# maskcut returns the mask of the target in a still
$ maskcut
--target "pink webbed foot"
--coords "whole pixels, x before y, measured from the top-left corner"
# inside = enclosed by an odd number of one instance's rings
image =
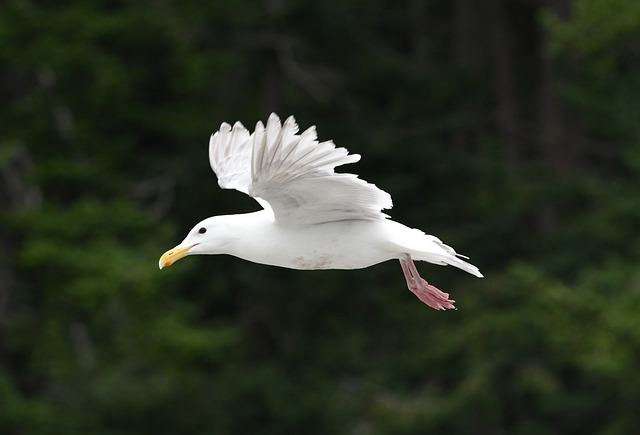
[[[438,310],[455,309],[454,300],[449,299],[449,294],[443,292],[420,277],[413,261],[411,257],[407,253],[406,257],[399,260],[404,273],[409,290],[415,294],[421,301],[430,307]]]

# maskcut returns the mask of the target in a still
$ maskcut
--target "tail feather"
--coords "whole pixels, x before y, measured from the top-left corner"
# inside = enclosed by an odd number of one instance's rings
[[[426,250],[419,249],[410,253],[415,259],[443,265],[450,265],[458,268],[480,278],[484,277],[478,268],[472,264],[462,259],[468,260],[469,257],[457,253],[454,248],[444,243],[437,237],[425,234],[419,230],[414,230],[419,232],[423,241],[423,245],[432,249]]]
[[[459,256],[448,256],[443,258],[443,261],[447,264],[454,266],[467,272],[482,279],[483,275],[477,267],[459,258]]]
[[[411,255],[414,260],[424,261],[436,264],[453,266],[465,271],[477,277],[484,277],[477,267],[466,261],[468,257],[457,253],[452,247],[445,244],[438,238],[434,236],[426,234],[419,229],[411,228],[390,220],[385,221],[386,224],[392,234],[392,239],[396,248],[401,252],[405,252]]]

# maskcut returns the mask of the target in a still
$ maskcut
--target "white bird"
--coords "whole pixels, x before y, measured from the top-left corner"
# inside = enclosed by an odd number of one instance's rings
[[[478,268],[460,258],[465,258],[437,238],[389,219],[381,210],[392,208],[392,200],[388,193],[352,174],[334,172],[334,167],[359,161],[360,155],[351,154],[344,148],[336,148],[332,141],[318,142],[314,126],[299,134],[295,118],[289,117],[282,126],[278,115],[270,114],[266,127],[259,121],[252,135],[239,121],[232,126],[223,122],[219,130],[210,137],[209,160],[221,188],[241,191],[256,199],[263,209],[257,212],[209,217],[198,223],[180,244],[162,255],[158,263],[161,269],[188,255],[199,254],[228,254],[257,263],[302,270],[364,268],[392,259],[399,259],[409,290],[430,307],[440,310],[455,308],[450,296],[420,278],[413,259],[443,265],[452,265],[478,277],[483,277]]]

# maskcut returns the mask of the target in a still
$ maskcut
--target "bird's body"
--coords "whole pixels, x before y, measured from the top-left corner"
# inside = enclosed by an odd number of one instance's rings
[[[238,122],[232,127],[224,122],[211,139],[209,153],[211,166],[216,173],[221,187],[237,189],[254,197],[265,209],[252,213],[218,216],[205,219],[194,227],[181,244],[166,252],[160,259],[160,269],[189,254],[228,254],[257,263],[302,270],[364,268],[392,259],[400,261],[409,289],[425,303],[436,309],[455,308],[447,294],[430,285],[418,275],[413,259],[444,265],[452,265],[481,278],[481,272],[437,238],[389,219],[380,210],[391,207],[391,197],[385,192],[351,174],[335,173],[334,167],[359,160],[359,155],[350,155],[345,148],[336,148],[332,142],[317,143],[313,127],[298,135],[295,120],[290,116],[282,127],[279,118],[272,114],[265,128],[260,122],[252,135]]]
[[[379,237],[375,237],[375,229],[386,223],[362,220],[337,221],[311,225],[293,226],[279,224],[267,209],[257,212],[238,215],[218,216],[235,235],[225,247],[225,253],[257,263],[302,270],[329,269],[355,269],[364,268],[393,258],[393,254],[382,246],[382,242]],[[354,251],[359,251],[362,255],[353,255]]]
[[[294,226],[279,224],[270,211],[262,210],[257,212],[213,217],[202,221],[200,225],[206,225],[210,234],[215,234],[216,245],[199,247],[211,254],[228,254],[257,263],[302,270],[339,269],[360,269],[393,259],[398,259],[407,252],[415,259],[440,264],[445,264],[450,261],[463,268],[468,268],[470,273],[477,273],[477,269],[469,266],[457,257],[450,247],[446,246],[438,239],[391,220],[349,220],[328,222],[319,224]]]

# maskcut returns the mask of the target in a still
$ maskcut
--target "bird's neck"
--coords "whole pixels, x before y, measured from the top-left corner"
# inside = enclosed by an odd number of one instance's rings
[[[256,246],[256,242],[260,239],[260,235],[264,234],[265,227],[272,225],[274,221],[272,212],[268,210],[262,210],[257,212],[219,216],[219,218],[224,222],[225,233],[218,236],[217,244],[221,254],[228,254],[238,256],[242,253]]]

